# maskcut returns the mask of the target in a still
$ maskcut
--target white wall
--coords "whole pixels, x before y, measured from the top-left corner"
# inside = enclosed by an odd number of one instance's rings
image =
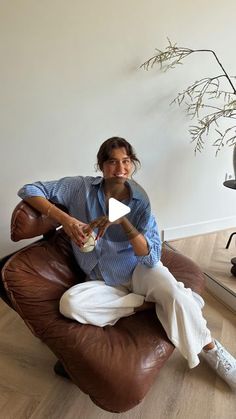
[[[182,110],[168,105],[174,96],[192,81],[206,75],[206,71],[213,71],[213,61],[204,57],[186,61],[185,65],[163,75],[156,69],[147,73],[138,66],[153,53],[155,48],[166,47],[166,36],[181,45],[193,48],[211,48],[215,50],[230,73],[236,73],[236,63],[234,51],[236,5],[235,0],[212,0],[195,2],[171,0],[165,2],[157,0],[0,0],[0,65],[1,175],[0,255],[4,255],[20,246],[10,242],[9,235],[10,214],[18,201],[16,194],[21,185],[32,180],[57,178],[65,175],[94,174],[95,156],[100,143],[110,136],[119,135],[128,139],[134,146],[144,166],[136,179],[147,189],[161,230],[188,224],[192,225],[214,220],[229,219],[235,215],[236,192],[222,186],[226,170],[232,172],[232,149],[226,149],[215,159],[213,147],[207,147],[204,153],[195,158],[187,129],[190,121],[185,119]]]

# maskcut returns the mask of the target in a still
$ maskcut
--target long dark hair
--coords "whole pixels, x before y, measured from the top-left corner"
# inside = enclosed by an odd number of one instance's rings
[[[125,148],[127,155],[131,160],[134,166],[134,171],[135,173],[138,168],[140,168],[141,164],[139,160],[136,156],[135,152],[133,148],[129,142],[123,138],[119,137],[112,137],[103,142],[102,145],[101,145],[97,154],[97,169],[99,169],[102,171],[103,166],[104,162],[105,162],[110,159],[111,153],[113,149],[117,149],[123,147]]]

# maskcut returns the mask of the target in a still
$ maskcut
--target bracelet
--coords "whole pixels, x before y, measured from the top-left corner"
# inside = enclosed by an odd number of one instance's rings
[[[54,204],[49,204],[46,214],[46,217],[49,217],[50,215],[50,213],[52,209],[54,206]]]
[[[135,229],[133,226],[131,229],[125,232],[127,235],[130,235]]]

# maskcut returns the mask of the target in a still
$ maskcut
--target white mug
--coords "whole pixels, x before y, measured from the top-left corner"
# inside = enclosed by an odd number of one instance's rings
[[[85,253],[93,251],[96,245],[96,237],[95,233],[92,232],[88,237],[86,241],[82,247],[80,247],[80,251]]]

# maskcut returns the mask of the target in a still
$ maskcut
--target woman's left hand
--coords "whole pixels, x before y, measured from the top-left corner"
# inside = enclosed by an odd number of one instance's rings
[[[94,229],[94,228],[98,228],[98,233],[96,239],[96,240],[100,238],[104,235],[106,230],[110,225],[114,224],[118,224],[121,222],[122,218],[119,219],[114,222],[110,222],[108,216],[102,216],[89,223],[89,225],[90,231]],[[84,231],[85,231],[86,234],[86,228]]]
[[[89,229],[90,231],[96,228],[98,229],[98,234],[97,232],[96,240],[103,236],[106,230],[111,223],[110,224],[109,220],[107,216],[102,216],[89,223]],[[86,230],[85,228],[85,232],[86,234]]]

